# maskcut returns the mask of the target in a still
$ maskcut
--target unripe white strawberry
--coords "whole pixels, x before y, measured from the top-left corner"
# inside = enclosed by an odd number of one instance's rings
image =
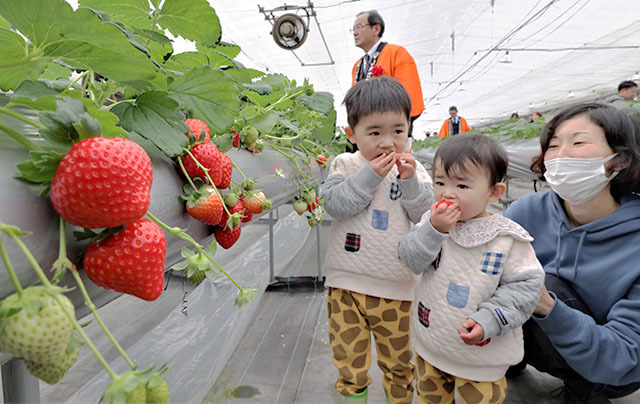
[[[60,381],[64,376],[67,371],[75,362],[79,353],[82,343],[72,334],[66,350],[64,361],[54,364],[42,364],[27,360],[25,362],[26,367],[32,375],[49,384],[53,385]]]
[[[54,364],[61,363],[65,357],[65,353],[73,328],[71,321],[66,317],[62,309],[48,291],[42,286],[34,286],[24,289],[21,296],[15,293],[5,298],[0,304],[0,323],[4,325],[0,331],[0,349],[15,356],[42,364]],[[59,297],[70,313],[74,317],[74,308],[70,300],[59,292]]]

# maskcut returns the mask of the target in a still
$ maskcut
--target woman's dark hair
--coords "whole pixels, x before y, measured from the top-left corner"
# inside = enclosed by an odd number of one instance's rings
[[[540,135],[541,153],[534,160],[531,166],[531,170],[538,175],[540,179],[544,179],[545,168],[544,161],[544,156],[549,147],[551,139],[560,124],[570,119],[583,115],[596,125],[603,129],[607,143],[616,155],[610,162],[608,176],[614,171],[620,171],[610,182],[610,189],[612,195],[617,201],[623,194],[640,191],[640,122],[619,109],[607,105],[596,103],[586,103],[569,107],[558,114],[544,127]]]
[[[411,100],[409,95],[403,85],[395,79],[389,76],[380,76],[365,80],[359,81],[348,90],[342,103],[346,106],[347,116],[347,120],[350,127],[354,128],[362,117],[370,114],[383,112],[394,111],[400,112],[410,120],[411,104]]]
[[[434,162],[439,160],[446,174],[449,175],[456,171],[464,171],[468,163],[471,163],[478,167],[487,169],[491,186],[505,180],[508,163],[508,157],[504,148],[496,141],[484,135],[478,134],[462,134],[449,137],[439,146],[434,157]],[[433,176],[435,176],[435,163]]]

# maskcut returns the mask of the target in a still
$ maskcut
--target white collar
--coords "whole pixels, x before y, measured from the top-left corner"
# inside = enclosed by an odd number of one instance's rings
[[[383,41],[382,40],[381,38],[369,49],[370,50],[366,53],[369,54],[370,58],[373,58],[373,56],[375,53],[379,44]]]
[[[450,238],[457,244],[463,247],[468,248],[474,247],[488,243],[500,235],[508,235],[513,237],[518,240],[531,242],[533,239],[525,229],[515,222],[507,218],[500,214],[493,214],[489,216],[457,222],[449,232]]]

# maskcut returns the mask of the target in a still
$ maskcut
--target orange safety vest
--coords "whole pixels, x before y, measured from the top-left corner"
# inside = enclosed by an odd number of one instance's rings
[[[449,136],[450,118],[449,118],[444,121],[442,126],[438,135],[440,137],[445,137]],[[459,116],[460,122],[460,130],[459,134],[469,131],[470,129],[466,121],[463,117]]]
[[[393,77],[402,84],[409,94],[412,102],[411,117],[416,118],[424,111],[424,104],[420,81],[417,67],[414,60],[405,48],[399,45],[390,44],[386,44],[382,50],[377,60],[375,65],[383,67],[382,74]],[[360,59],[354,65],[352,71],[352,86],[355,82],[357,69]]]

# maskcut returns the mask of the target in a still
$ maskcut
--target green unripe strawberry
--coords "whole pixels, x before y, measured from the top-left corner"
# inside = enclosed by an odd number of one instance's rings
[[[252,126],[250,126],[245,129],[245,133],[243,141],[246,145],[250,145],[254,144],[257,140],[259,136],[259,133],[257,129]]]
[[[54,364],[43,364],[27,360],[25,362],[26,367],[32,375],[47,383],[52,385],[58,383],[63,378],[67,371],[75,362],[79,353],[82,344],[73,333],[72,334],[65,353],[65,357],[61,362]]]
[[[15,356],[42,364],[59,364],[65,359],[65,353],[73,328],[72,322],[68,319],[52,295],[57,294],[70,314],[74,316],[74,306],[68,298],[54,289],[47,289],[42,286],[35,286],[24,289],[21,296],[15,293],[5,298],[0,304],[0,326],[4,325],[0,331],[0,349]]]
[[[159,376],[155,375],[150,378],[150,379],[146,386],[146,404],[165,404],[169,403],[169,387],[165,379]]]
[[[147,397],[146,398],[147,392],[145,383],[140,385],[130,392],[125,392],[125,404],[137,404],[146,403]]]

